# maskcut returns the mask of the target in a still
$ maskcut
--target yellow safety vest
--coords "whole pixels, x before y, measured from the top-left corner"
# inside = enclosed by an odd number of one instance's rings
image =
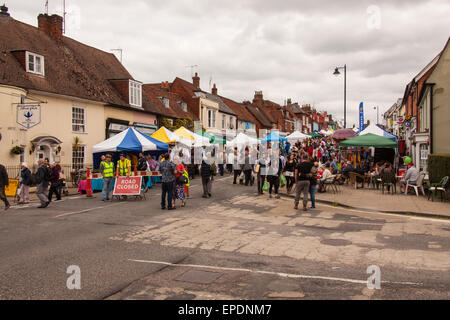
[[[131,167],[131,162],[129,159],[125,159],[125,160],[123,163],[120,159],[117,164],[117,168],[119,168],[119,175],[122,176],[126,176],[130,173]],[[130,166],[130,170],[129,168]]]
[[[112,161],[108,164],[109,163],[105,161],[104,163],[103,161],[103,171],[104,177],[113,177],[114,175],[114,163]]]
[[[189,175],[187,171],[185,170],[182,175],[186,177],[187,179],[187,183],[185,184],[188,188],[190,185]]]

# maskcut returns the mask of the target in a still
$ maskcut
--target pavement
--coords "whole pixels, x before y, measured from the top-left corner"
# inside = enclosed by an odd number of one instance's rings
[[[382,213],[335,206],[320,202],[316,208],[305,212],[293,209],[293,200],[287,197],[269,199],[268,195],[257,196],[255,188],[232,184],[231,177],[215,177],[212,198],[202,199],[200,179],[192,179],[191,194],[186,207],[170,211],[160,209],[160,186],[148,191],[146,200],[102,202],[99,193],[95,193],[93,198],[79,195],[66,197],[44,209],[37,209],[35,204],[16,206],[5,212],[0,210],[0,299],[227,299],[236,300],[259,299],[450,299],[450,220]],[[380,289],[370,289],[367,284],[371,265],[380,269]],[[71,278],[71,265],[79,267],[80,289],[69,289],[67,285]]]
[[[316,201],[333,205],[379,212],[388,213],[433,217],[445,219],[450,219],[450,201],[443,202],[439,199],[434,199],[434,201],[428,200],[426,196],[400,193],[391,194],[385,191],[384,195],[381,190],[370,188],[363,188],[353,189],[355,187],[343,184],[339,186],[338,192],[334,193],[330,191],[323,193],[316,193]],[[287,195],[285,189],[282,187],[280,193]],[[295,197],[292,193],[288,196]]]

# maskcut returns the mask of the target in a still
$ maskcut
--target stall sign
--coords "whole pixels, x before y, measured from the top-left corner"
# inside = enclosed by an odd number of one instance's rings
[[[116,178],[114,188],[113,195],[140,195],[140,193],[142,182],[142,177],[140,176],[133,176],[129,177],[118,177]]]

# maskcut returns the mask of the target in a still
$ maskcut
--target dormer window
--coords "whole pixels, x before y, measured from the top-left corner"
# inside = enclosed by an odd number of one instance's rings
[[[184,112],[187,112],[187,106],[186,102],[179,101],[178,104]]]
[[[160,100],[163,105],[167,108],[169,108],[169,99],[165,97],[159,97]]]
[[[44,69],[45,71],[44,64],[44,58],[42,55],[38,55],[30,52],[26,52],[26,71],[31,73],[40,75],[44,76],[45,74]]]
[[[133,80],[129,80],[129,104],[134,106],[141,107],[142,107],[142,83]]]

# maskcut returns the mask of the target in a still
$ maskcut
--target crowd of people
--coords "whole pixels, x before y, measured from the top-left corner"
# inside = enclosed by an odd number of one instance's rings
[[[288,142],[279,142],[250,146],[226,147],[222,155],[223,159],[216,164],[217,156],[203,148],[201,152],[201,164],[194,163],[194,151],[187,148],[173,149],[158,157],[142,153],[138,156],[122,153],[116,164],[113,163],[111,154],[102,155],[99,170],[103,178],[102,201],[109,201],[114,177],[133,175],[133,171],[160,171],[162,185],[161,208],[172,210],[176,208],[176,202],[180,201],[180,207],[184,207],[189,196],[190,180],[195,178],[197,174],[201,176],[203,191],[202,198],[212,197],[212,187],[214,176],[218,174],[222,176],[227,172],[233,176],[233,183],[248,186],[256,185],[257,195],[269,194],[269,198],[280,198],[279,191],[280,187],[285,187],[288,194],[295,192],[294,208],[297,210],[302,196],[303,210],[307,210],[307,202],[311,202],[310,208],[315,208],[315,193],[326,191],[326,186],[337,179],[342,184],[352,171],[362,176],[368,176],[378,184],[380,176],[388,174],[396,174],[393,165],[390,161],[374,162],[374,152],[368,147],[357,153],[348,153],[338,148],[338,143],[329,137],[305,139],[292,144]],[[19,203],[29,203],[29,186],[37,185],[37,195],[41,203],[40,208],[47,207],[55,194],[56,201],[61,200],[62,189],[65,184],[65,174],[58,163],[49,164],[48,159],[39,160],[37,172],[33,176],[26,163],[22,163]],[[399,182],[402,192],[407,183],[414,186],[420,173],[413,164],[409,162],[407,174]],[[4,191],[9,182],[5,168],[0,165],[0,197],[5,203],[5,210],[10,207]],[[149,176],[143,176],[143,189],[147,188]]]

